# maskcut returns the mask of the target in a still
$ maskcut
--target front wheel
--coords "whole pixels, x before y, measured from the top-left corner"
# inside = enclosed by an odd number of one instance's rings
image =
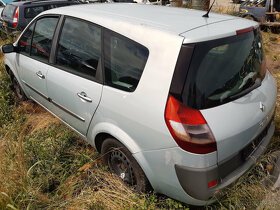
[[[112,138],[108,138],[103,142],[101,150],[102,158],[104,164],[108,165],[110,172],[114,173],[120,177],[124,183],[135,188],[136,191],[141,192],[146,192],[151,189],[150,184],[145,174],[135,159],[126,147],[117,140]]]
[[[13,88],[16,95],[18,101],[26,101],[27,99],[26,95],[25,94],[17,80],[15,76],[13,76],[12,79]]]

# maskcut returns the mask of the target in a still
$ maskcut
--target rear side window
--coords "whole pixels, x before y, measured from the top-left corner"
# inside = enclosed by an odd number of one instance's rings
[[[3,13],[3,17],[11,19],[13,18],[16,7],[17,6],[14,6],[9,4],[4,8]]]
[[[63,27],[58,45],[56,60],[56,65],[61,68],[69,72],[83,77],[89,79],[94,79],[95,77],[98,65],[101,55],[101,29],[93,24],[83,21],[75,19],[70,18],[66,18]]]
[[[149,52],[147,48],[131,40],[111,31],[105,30],[104,48],[105,52],[105,83],[110,86],[127,91],[131,92],[135,90],[138,84],[148,58]]]
[[[40,13],[44,11],[44,7],[42,6],[38,6],[36,7],[29,7],[24,9],[24,17],[27,18],[33,18],[39,14]]]
[[[256,82],[263,79],[265,75],[264,67],[262,62],[263,58],[262,42],[260,33],[255,30],[247,33],[227,38],[204,42],[198,43],[196,44],[182,96],[183,102],[194,109],[205,109],[220,105],[236,99],[252,87],[254,87]]]
[[[70,5],[71,4],[55,4],[57,5],[52,5],[52,8],[56,8]]]
[[[53,9],[53,8],[57,8],[57,5],[46,5],[46,10]]]
[[[58,17],[46,17],[48,18],[43,18],[38,20],[36,23],[35,29],[32,41],[31,56],[32,57],[39,60],[44,62],[48,62],[49,56],[51,49],[52,40],[56,27],[58,21]]]

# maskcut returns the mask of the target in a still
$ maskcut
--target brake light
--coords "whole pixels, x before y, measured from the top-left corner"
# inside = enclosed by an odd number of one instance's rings
[[[167,102],[165,113],[165,120],[169,130],[171,134],[176,142],[183,150],[194,153],[199,154],[204,154],[213,152],[217,150],[216,141],[206,121],[202,115],[201,112],[188,107],[173,97],[173,96],[169,95]]]
[[[254,30],[254,27],[250,27],[248,28],[247,28],[239,30],[236,31],[236,35],[238,35],[246,33]]]
[[[12,26],[15,28],[16,27],[18,23],[19,11],[19,7],[17,7],[17,8],[14,15]]]

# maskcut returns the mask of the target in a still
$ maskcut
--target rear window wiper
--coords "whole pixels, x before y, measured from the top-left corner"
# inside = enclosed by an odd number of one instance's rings
[[[255,81],[254,85],[253,85],[250,87],[240,92],[239,93],[229,97],[231,99],[229,100],[234,100],[243,96],[247,94],[253,90],[261,86],[261,82],[262,82],[260,78],[257,78]]]

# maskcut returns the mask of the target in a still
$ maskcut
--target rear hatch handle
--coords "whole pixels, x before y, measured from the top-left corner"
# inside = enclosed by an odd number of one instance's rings
[[[253,90],[261,86],[261,82],[262,82],[260,78],[257,78],[255,81],[254,85],[246,89],[235,95],[228,97],[232,100],[234,100],[243,96],[247,94]]]

